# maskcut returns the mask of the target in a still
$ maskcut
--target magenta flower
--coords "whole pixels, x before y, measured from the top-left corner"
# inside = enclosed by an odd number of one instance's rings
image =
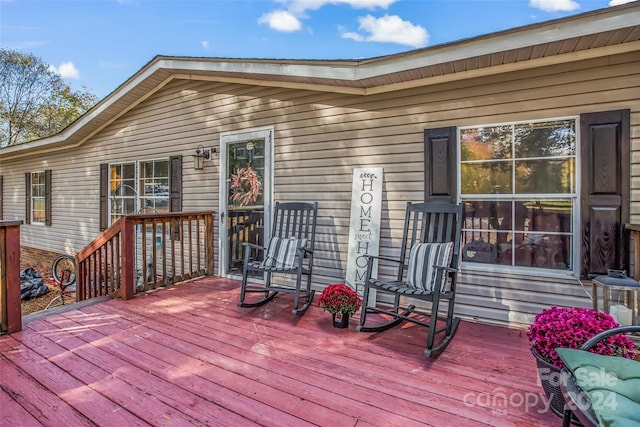
[[[611,315],[586,308],[564,307],[552,306],[536,315],[534,322],[530,327],[527,334],[531,348],[545,360],[559,368],[565,366],[556,352],[556,348],[568,348],[577,349],[583,344],[598,333],[619,326]],[[604,355],[617,356],[633,359],[635,355],[633,342],[627,337],[623,335],[616,335],[603,340],[590,350],[591,352]]]

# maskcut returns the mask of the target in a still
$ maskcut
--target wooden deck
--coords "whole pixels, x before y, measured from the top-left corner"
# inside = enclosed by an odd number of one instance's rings
[[[0,425],[13,427],[34,425],[63,426],[93,425],[112,426],[167,425],[247,426],[252,425],[285,426],[510,426],[561,425],[561,419],[545,410],[541,387],[537,384],[535,363],[528,349],[525,332],[463,322],[452,344],[436,361],[423,358],[426,329],[410,324],[377,334],[356,333],[354,318],[349,329],[333,329],[330,315],[315,305],[302,316],[291,315],[292,295],[285,295],[258,309],[237,308],[239,282],[217,278],[205,278],[128,300],[109,300],[26,322],[22,332],[0,338]]]

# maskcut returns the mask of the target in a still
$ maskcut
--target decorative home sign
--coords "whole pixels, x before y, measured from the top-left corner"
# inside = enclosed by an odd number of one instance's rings
[[[364,282],[367,264],[365,254],[378,256],[379,250],[383,173],[383,168],[355,168],[353,174],[352,195],[346,279],[346,283],[356,290],[362,295],[364,288]],[[373,277],[377,275],[377,260],[373,267]]]

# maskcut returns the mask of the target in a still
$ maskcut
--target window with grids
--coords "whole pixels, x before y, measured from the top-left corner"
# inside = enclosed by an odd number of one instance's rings
[[[46,186],[45,171],[40,172],[32,172],[30,181],[31,189],[31,223],[40,223],[44,224],[46,220]]]
[[[169,160],[164,160],[145,161],[124,163],[114,163],[109,165],[110,217],[112,223],[124,215],[136,213],[162,213],[169,212]]]
[[[464,261],[518,267],[528,267],[561,270],[572,270],[575,238],[573,223],[577,208],[576,169],[576,117],[522,123],[500,124],[459,128],[460,154],[460,194],[465,206],[462,256]]]

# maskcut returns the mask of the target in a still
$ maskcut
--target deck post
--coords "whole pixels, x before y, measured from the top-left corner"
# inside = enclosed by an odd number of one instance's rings
[[[121,276],[122,280],[121,293],[120,295],[123,300],[127,300],[133,298],[134,294],[134,283],[135,279],[134,272],[136,267],[134,264],[135,255],[134,238],[135,234],[134,221],[126,217],[121,217],[121,247],[122,253]]]
[[[23,221],[0,221],[0,322],[0,333],[6,333],[11,334],[22,330],[21,296],[20,287],[20,226]]]
[[[206,270],[205,275],[210,276],[214,275],[214,248],[214,240],[213,236],[214,230],[214,214],[205,214],[205,256]]]

